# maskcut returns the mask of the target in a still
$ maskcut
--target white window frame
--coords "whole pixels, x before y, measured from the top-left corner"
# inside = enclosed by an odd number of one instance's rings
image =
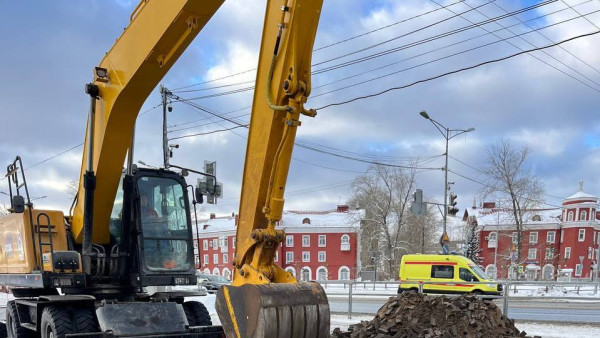
[[[538,242],[538,232],[530,232],[529,235],[529,244],[537,244]]]
[[[564,259],[570,259],[571,255],[571,247],[565,247]]]
[[[326,251],[319,251],[318,254],[318,262],[326,262]]]
[[[537,259],[537,249],[535,248],[529,248],[528,250],[528,254],[527,258],[532,260]]]
[[[222,255],[223,263],[226,264],[228,263],[228,255],[227,253],[223,253]]]
[[[209,256],[208,254],[204,254],[203,257],[203,264],[205,265],[209,264]]]
[[[548,260],[552,260],[554,256],[554,248],[546,248],[545,253],[545,259]]]
[[[587,220],[587,212],[586,210],[582,210],[580,213],[580,220],[585,220],[583,221]]]
[[[278,251],[275,251],[275,253],[274,262],[278,262]]]
[[[206,250],[204,251],[208,250],[208,242],[205,238],[205,240],[203,240],[203,250]]]
[[[233,237],[232,240],[232,249],[235,249],[236,245],[236,237]]]
[[[581,264],[576,264],[575,272],[575,276],[581,276],[583,271],[583,265]]]
[[[212,245],[214,250],[218,249],[218,241],[215,237],[213,240],[212,238]]]
[[[350,270],[347,266],[343,266],[338,269],[338,280],[346,280],[350,280]],[[342,272],[344,269],[346,273],[348,278],[344,278],[342,279]]]
[[[302,235],[302,247],[310,247],[310,235]]]
[[[216,252],[214,255],[213,253],[213,263],[215,264],[219,264],[219,256]]]
[[[221,252],[226,253],[224,252],[228,252],[228,239],[227,237],[223,237],[219,239],[220,244]]]
[[[551,244],[555,243],[556,232],[554,231],[548,231],[547,234],[547,243],[551,243]]]
[[[293,247],[294,245],[294,236],[292,235],[286,235],[286,247]]]
[[[561,229],[561,236],[560,243],[563,243],[564,235],[564,229]]]
[[[303,251],[302,254],[302,262],[310,262],[310,251]]]
[[[585,240],[585,235],[586,229],[579,229],[578,234],[578,242],[584,242]]]
[[[287,252],[286,253],[286,263],[293,263],[294,261],[294,253],[290,251],[289,251]]]
[[[567,221],[573,221],[574,219],[574,213],[573,211],[569,211],[567,214]]]
[[[350,236],[347,234],[343,234],[341,237],[341,243],[340,250],[343,251],[350,251]]]
[[[318,247],[326,247],[326,235],[318,235]]]
[[[517,243],[518,245],[518,234],[517,232],[513,232],[511,236],[512,238],[512,243],[516,245]]]

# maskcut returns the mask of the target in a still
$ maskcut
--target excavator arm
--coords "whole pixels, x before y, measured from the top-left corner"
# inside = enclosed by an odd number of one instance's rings
[[[318,283],[300,283],[290,274],[274,263],[275,252],[285,236],[283,230],[275,228],[282,217],[284,202],[284,194],[297,128],[301,125],[300,115],[314,117],[316,112],[303,107],[311,91],[311,63],[312,51],[323,0],[268,0],[263,31],[246,154],[237,231],[236,254],[234,260],[234,277],[231,286],[223,286],[217,297],[217,311],[228,337],[329,337],[329,308],[326,295]]]
[[[224,0],[142,0],[131,15],[128,27],[95,69],[93,82],[87,86],[86,90],[91,97],[91,111],[95,112],[92,119],[88,118],[88,123],[76,204],[74,209],[71,230],[77,243],[84,241],[84,217],[86,190],[84,186],[86,172],[94,173],[96,182],[102,182],[91,189],[93,209],[88,206],[89,222],[94,225],[91,241],[98,244],[108,244],[110,239],[109,220],[127,152],[131,145],[136,118],[142,105],[150,93],[220,6]],[[94,185],[94,180],[87,180],[88,185]]]

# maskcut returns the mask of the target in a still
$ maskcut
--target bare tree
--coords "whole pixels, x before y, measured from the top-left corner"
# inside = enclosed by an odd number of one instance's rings
[[[513,220],[516,226],[517,246],[516,262],[522,262],[523,238],[523,226],[524,222],[523,217],[528,210],[538,207],[542,202],[542,196],[544,192],[543,184],[541,182],[526,165],[530,155],[530,150],[526,147],[516,148],[507,140],[501,140],[499,143],[491,145],[487,150],[487,160],[482,171],[487,177],[487,184],[483,191],[484,197],[494,196],[507,204],[503,206],[511,209]]]
[[[5,205],[0,205],[0,216],[8,215],[10,213],[8,209],[10,209]]]
[[[403,230],[402,237],[406,240],[408,248],[408,253],[419,253],[423,254],[432,252],[439,251],[439,245],[437,242],[439,235],[439,229],[436,229],[435,225],[439,223],[439,219],[435,216],[436,211],[435,206],[430,205],[427,210],[426,214],[421,216],[409,214],[407,218],[406,225]]]
[[[65,188],[65,192],[68,193],[73,199],[77,195],[79,187],[79,183],[77,179],[73,179],[75,180],[70,180],[67,184]]]
[[[365,175],[356,178],[352,185],[353,191],[353,197],[350,203],[358,206],[366,212],[363,221],[363,232],[361,245],[363,254],[361,260],[364,266],[373,265],[372,256],[375,252],[380,254],[373,259],[378,264],[382,264],[383,270],[381,274],[382,278],[391,278],[396,277],[401,256],[409,250],[408,243],[402,235],[408,218],[410,203],[415,186],[416,170],[377,165],[370,168]]]

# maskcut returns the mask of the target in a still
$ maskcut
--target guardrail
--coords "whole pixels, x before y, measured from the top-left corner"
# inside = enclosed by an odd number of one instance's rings
[[[509,304],[509,299],[533,299],[556,300],[572,299],[600,301],[600,297],[598,293],[600,287],[600,283],[582,282],[522,281],[503,281],[485,282],[467,282],[470,284],[502,284],[502,290],[501,295],[477,295],[477,297],[489,299],[502,299],[502,312],[504,316],[508,316]],[[375,282],[371,281],[318,281],[328,293],[334,285],[343,286],[343,290],[348,290],[348,318],[351,319],[352,315],[353,296],[395,296],[399,287],[403,284],[413,285],[418,284],[418,292],[434,295],[442,295],[424,292],[425,285],[430,284],[439,284],[441,281],[412,281],[408,282],[388,281]],[[523,290],[522,286],[539,287],[546,287],[547,291],[551,288],[557,287],[561,288],[570,288],[578,295],[582,292],[590,292],[597,297],[589,297],[581,296],[577,297],[557,296],[544,296],[536,295],[524,297],[514,295]],[[384,294],[379,294],[355,292],[360,290],[373,291],[375,290],[384,291]],[[466,281],[450,282],[443,281],[444,284],[464,284]],[[461,295],[453,294],[444,294],[444,296],[451,297],[456,297]]]

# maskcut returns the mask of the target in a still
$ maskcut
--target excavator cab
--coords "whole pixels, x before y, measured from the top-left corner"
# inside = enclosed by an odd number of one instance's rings
[[[189,202],[184,178],[178,174],[167,170],[137,169],[132,174],[123,176],[122,183],[114,204],[111,220],[111,238],[113,247],[119,246],[123,252],[135,252],[138,258],[129,270],[135,273],[131,281],[134,286],[158,286],[196,283],[192,233]],[[130,213],[130,217],[122,217]]]

